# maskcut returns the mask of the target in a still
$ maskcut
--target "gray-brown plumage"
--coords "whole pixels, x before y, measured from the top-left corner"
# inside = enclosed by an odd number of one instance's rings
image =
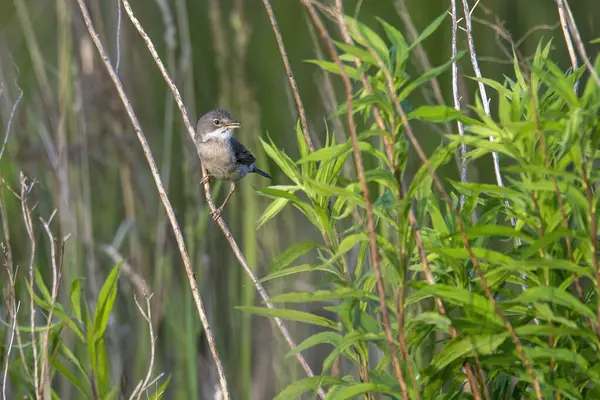
[[[272,179],[270,175],[255,166],[256,159],[247,148],[232,136],[232,130],[241,127],[241,123],[234,120],[228,111],[220,109],[210,111],[200,118],[198,122],[195,143],[200,158],[209,173],[201,182],[202,184],[212,178],[231,181],[230,190],[223,203],[213,214],[214,219],[217,219],[224,206],[235,190],[235,183],[251,172]]]

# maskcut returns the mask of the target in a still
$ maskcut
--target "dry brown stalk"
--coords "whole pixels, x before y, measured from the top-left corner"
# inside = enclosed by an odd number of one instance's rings
[[[408,390],[403,376],[398,357],[398,352],[392,334],[390,320],[386,304],[385,293],[379,262],[376,236],[372,205],[369,198],[369,194],[362,157],[359,147],[359,142],[354,121],[354,117],[352,109],[352,86],[349,78],[342,65],[340,60],[335,51],[324,26],[320,20],[311,4],[310,0],[301,0],[304,6],[306,7],[323,39],[326,43],[330,53],[333,57],[338,68],[346,90],[346,97],[348,126],[352,142],[355,162],[358,176],[366,205],[367,223],[367,228],[369,236],[370,254],[371,263],[375,273],[376,280],[385,333],[388,343],[396,377],[400,385],[404,399],[408,399]],[[340,13],[340,17],[338,20],[340,27],[345,26],[345,22],[343,19],[342,5],[340,0],[336,0],[336,4]]]
[[[309,150],[312,152],[315,150],[312,140],[309,134],[305,110],[299,94],[299,91],[287,55],[281,34],[273,11],[269,0],[263,0],[263,3],[267,12],[275,35],[282,60],[284,64],[287,75],[296,103],[299,113],[303,134]]]
[[[229,392],[225,376],[208,319],[198,288],[185,243],[171,204],[163,185],[158,169],[150,148],[131,104],[125,92],[122,84],[106,53],[92,22],[84,0],[78,0],[82,15],[87,28],[105,65],[106,69],[114,83],[142,147],[162,202],[165,208],[167,215],[175,236],[190,285],[195,303],[205,332],[211,353],[216,365],[222,392],[224,399],[229,399]],[[131,9],[128,3],[124,1],[123,3],[128,13],[132,17]],[[143,37],[147,38],[144,32]]]

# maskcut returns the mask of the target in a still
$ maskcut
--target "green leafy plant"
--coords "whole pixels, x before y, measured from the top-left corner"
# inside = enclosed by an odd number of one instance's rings
[[[263,141],[264,149],[292,183],[262,189],[259,193],[273,200],[258,222],[262,227],[288,205],[300,211],[322,237],[323,243],[304,242],[294,245],[276,259],[264,281],[283,278],[309,272],[322,277],[318,291],[284,293],[272,298],[273,303],[292,304],[319,303],[333,318],[288,308],[243,307],[248,312],[318,325],[328,329],[306,338],[290,355],[324,343],[331,347],[318,376],[302,379],[282,390],[277,399],[290,399],[319,388],[328,389],[327,399],[370,398],[376,392],[393,399],[403,396],[428,399],[471,398],[475,392],[490,399],[534,398],[538,389],[544,398],[588,399],[598,396],[599,364],[598,354],[600,305],[596,295],[600,279],[597,236],[598,231],[596,182],[600,117],[600,90],[590,78],[579,94],[574,88],[585,72],[585,67],[567,74],[550,60],[550,43],[539,46],[527,71],[522,71],[515,57],[514,76],[501,83],[490,79],[479,80],[496,93],[496,117],[487,116],[479,100],[471,108],[473,116],[445,106],[420,106],[408,111],[404,122],[394,105],[429,80],[447,70],[453,60],[412,79],[406,73],[406,64],[416,43],[409,44],[398,30],[380,19],[385,39],[353,18],[345,18],[355,45],[336,43],[342,62],[360,59],[360,69],[345,63],[341,72],[335,62],[309,60],[331,74],[343,74],[360,84],[363,73],[373,90],[369,94],[364,87],[354,90],[351,111],[343,104],[334,115],[352,112],[367,122],[375,109],[384,119],[386,130],[369,123],[359,135],[359,150],[372,166],[363,172],[370,186],[378,189],[379,198],[365,199],[358,179],[340,174],[354,147],[351,140],[339,144],[328,132],[324,147],[309,154],[299,126],[296,134],[301,157],[295,162],[271,141]],[[436,171],[446,167],[461,144],[468,144],[467,160],[472,163],[496,151],[500,156],[505,186],[480,182],[457,182],[446,178],[446,186],[440,186]],[[466,126],[467,135],[445,134],[444,141],[411,177],[406,172],[406,160],[416,144],[407,137],[407,124],[418,120],[433,124],[459,121]],[[369,234],[366,219],[367,201],[372,201],[376,225],[377,256],[381,261],[386,298],[383,304],[375,292],[377,282],[369,256]],[[443,15],[423,31],[417,42],[427,39],[443,21]],[[388,313],[394,346],[387,346],[384,312]],[[351,364],[338,375],[332,375],[332,366],[342,359]],[[314,254],[318,262],[297,265],[293,262],[307,254]],[[394,373],[393,357],[400,359],[401,377]],[[388,90],[385,69],[393,78],[393,91]],[[386,153],[384,141],[392,142],[393,153]],[[465,196],[464,208],[459,209],[459,196]],[[600,71],[600,57],[594,67]]]

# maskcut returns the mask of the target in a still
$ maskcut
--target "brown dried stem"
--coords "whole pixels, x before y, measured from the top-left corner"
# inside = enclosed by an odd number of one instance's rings
[[[560,23],[563,34],[571,62],[572,67],[574,71],[578,68],[577,56],[576,56],[574,48],[573,43],[569,30],[569,23],[567,22],[567,18],[565,14],[565,8],[563,0],[556,0]]]
[[[35,276],[34,268],[36,243],[31,216],[31,211],[27,202],[28,195],[34,184],[32,183],[28,186],[26,176],[21,171],[20,176],[21,193],[20,197],[22,213],[26,229],[30,243],[30,255],[28,267],[29,274],[30,306],[30,319],[31,337],[33,356],[33,377],[32,375],[36,399],[41,397],[39,382],[38,359],[38,350],[37,348],[35,314],[36,315],[34,294],[35,290],[34,284]]]
[[[458,83],[458,62],[456,58],[458,50],[457,47],[457,38],[458,26],[457,17],[456,0],[451,0],[452,35],[452,53],[451,55],[453,59],[452,68],[452,86],[454,107],[457,111],[461,111]],[[460,175],[461,183],[467,182],[467,161],[465,156],[467,151],[467,147],[465,143],[462,143],[460,147],[461,160],[460,165]],[[457,126],[460,137],[465,135],[464,127],[461,121],[457,119]],[[460,199],[460,209],[462,209],[466,200],[464,194],[461,194]]]
[[[177,242],[196,305],[207,339],[213,359],[216,365],[222,392],[225,399],[229,399],[229,392],[221,361],[218,354],[210,325],[200,295],[184,240],[173,209],[164,187],[152,153],[132,106],[125,92],[122,84],[106,53],[92,22],[84,0],[78,0],[79,5],[87,28],[105,65],[107,71],[113,81],[129,117],[142,147],[162,202],[164,206]],[[124,0],[123,4],[130,18],[133,16],[129,3]],[[144,32],[143,37],[147,38]],[[178,101],[182,101],[179,96]]]
[[[122,0],[127,15],[145,42],[148,49],[167,84],[171,90],[182,116],[183,121],[192,140],[194,140],[196,133],[192,125],[179,91],[162,62],[151,40],[135,16],[128,1]],[[173,226],[182,257],[194,296],[197,300],[197,305],[201,303],[196,283],[181,233],[176,223],[172,208],[161,183],[155,163],[152,158],[153,175],[166,208],[170,220]],[[220,215],[216,222],[221,229],[236,257],[254,284],[261,297],[268,308],[275,308],[269,296],[249,265],[226,224]],[[148,151],[147,155],[151,156],[147,142],[141,133],[141,129],[129,102],[126,97],[120,82],[113,72],[111,75],[122,97],[123,102],[138,133],[138,138],[143,139],[142,146]],[[292,349],[297,346],[280,318],[273,318],[285,340]],[[308,363],[300,353],[296,353],[296,358],[303,368],[306,374],[310,377],[314,375]],[[210,185],[207,181],[204,185],[206,200],[212,212],[216,210],[210,191]],[[216,359],[220,380],[224,377],[221,364]],[[97,39],[97,35],[92,34],[92,38],[97,42],[97,46],[101,51],[102,45]],[[221,385],[224,397],[228,393],[225,386]],[[104,60],[108,59],[102,49],[101,54]],[[207,176],[207,170],[203,167],[203,177]],[[322,389],[319,393],[321,398],[325,398]],[[105,63],[111,73],[110,63]],[[83,7],[82,12],[84,7],[82,0],[78,0]],[[205,317],[203,307],[201,317]],[[214,340],[211,335],[212,344],[214,347]],[[205,325],[208,326],[208,320]],[[216,355],[216,347],[214,350]]]
[[[0,160],[2,159],[9,136],[12,123],[17,107],[23,96],[23,92],[18,85],[15,79],[15,86],[19,92],[19,95],[15,101],[12,107],[8,121],[5,136],[2,145],[0,149]],[[1,91],[0,94],[1,96]]]
[[[148,325],[150,339],[151,351],[149,365],[146,376],[138,385],[130,397],[130,400],[135,398],[137,396],[137,400],[141,400],[143,393],[148,389],[154,364],[155,356],[155,345],[156,339],[154,335],[151,309],[150,302],[153,294],[145,296],[146,313],[139,303],[136,296],[134,294],[134,301],[140,313]]]
[[[394,3],[396,10],[403,22],[407,30],[407,36],[410,41],[415,42],[419,36],[418,32],[407,8],[405,0],[395,0]],[[420,43],[414,48],[416,59],[420,61],[422,72],[428,71],[432,69],[431,63],[422,43]],[[438,78],[435,77],[429,81],[435,98],[439,105],[444,105],[446,104],[442,93]],[[446,123],[447,130],[450,131],[450,126]]]
[[[436,283],[431,270],[425,251],[420,230],[412,209],[408,211],[408,218],[415,240],[415,244],[418,250],[420,260],[423,266],[424,273],[428,283],[432,285]],[[403,356],[407,364],[407,368],[413,384],[417,398],[420,398],[414,374],[408,358],[408,352],[405,345],[403,332],[399,332],[400,345]],[[469,382],[474,389],[473,394],[476,399],[482,399],[478,390],[477,381],[468,362],[464,362],[464,366]],[[328,45],[328,49],[332,59],[336,59],[337,55],[330,38],[325,30],[321,30],[321,34]],[[448,314],[441,299],[437,297],[433,297],[438,309],[442,315],[447,316]],[[322,26],[316,13],[312,13],[311,3],[305,3],[316,25]],[[376,122],[381,130],[385,131],[386,128],[382,118],[376,118]],[[336,15],[336,11],[320,6],[321,9],[331,15]],[[456,337],[459,332],[451,326],[449,330],[452,337]],[[372,89],[370,84],[364,88],[372,93]],[[375,115],[381,115],[375,107],[374,108]],[[402,322],[399,318],[399,330],[402,326]],[[399,200],[401,200],[401,191],[399,194]],[[347,26],[344,31],[347,32]],[[391,159],[389,163],[393,164]],[[392,153],[389,157],[393,157]]]
[[[579,32],[570,8],[569,4],[567,0],[561,0],[563,3],[567,12],[567,20],[570,31],[574,38],[575,43],[581,58],[586,67],[598,86],[600,87],[600,77],[596,71],[589,58]]]
[[[594,195],[591,182],[590,181],[585,160],[582,160],[581,164],[582,174],[585,186],[590,216],[590,238],[593,250],[593,264],[595,275],[597,293],[600,293],[600,273],[598,251],[598,232],[594,200]],[[598,336],[600,337],[600,300],[597,300],[597,313],[598,323],[596,328]]]
[[[284,64],[287,75],[296,103],[298,110],[304,137],[309,150],[312,152],[315,150],[312,140],[309,134],[305,110],[299,94],[299,92],[287,55],[281,34],[273,11],[269,0],[262,0],[268,15],[275,35],[282,60]]]
[[[57,210],[55,209],[46,222],[41,218],[40,218],[50,243],[50,257],[52,273],[52,285],[50,310],[48,314],[46,328],[41,335],[41,356],[40,360],[41,366],[41,378],[40,391],[42,391],[45,385],[45,383],[50,381],[50,368],[48,354],[48,350],[49,346],[48,339],[53,316],[57,300],[61,277],[61,267],[59,259],[62,261],[63,257],[58,255],[56,249],[56,241],[50,229],[50,224],[55,215]],[[61,250],[63,246],[66,239],[61,242]]]
[[[551,169],[551,163],[548,154],[547,146],[544,135],[537,107],[536,94],[532,85],[530,85],[532,106],[533,106],[533,113],[536,125],[536,129],[541,150],[546,168]],[[551,175],[551,176],[561,215],[563,228],[568,229],[568,219],[563,199],[563,195],[559,188],[557,179],[555,175]],[[576,293],[580,301],[584,302],[584,296],[578,275],[576,272],[574,281],[576,289]],[[573,263],[575,263],[570,236],[566,236],[566,243],[569,260]],[[587,323],[591,328],[591,320],[586,318]]]
[[[374,269],[379,297],[385,332],[389,347],[396,377],[400,385],[404,399],[408,399],[408,390],[403,376],[398,357],[398,351],[396,347],[392,333],[390,321],[386,304],[385,291],[378,256],[377,241],[376,237],[372,206],[369,198],[369,194],[367,182],[354,121],[352,106],[352,86],[349,78],[343,67],[343,66],[333,47],[332,43],[323,25],[317,15],[309,0],[301,0],[302,4],[306,7],[322,37],[326,43],[333,58],[338,68],[346,90],[346,96],[348,127],[350,131],[356,167],[364,199],[366,204],[367,226],[369,237],[371,263]],[[342,5],[340,0],[336,0],[336,4],[340,12],[338,22],[341,27],[345,27],[345,22],[343,18]]]

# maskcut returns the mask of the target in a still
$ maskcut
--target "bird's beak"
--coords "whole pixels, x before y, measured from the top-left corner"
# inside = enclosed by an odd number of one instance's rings
[[[242,124],[240,122],[232,120],[225,126],[228,128],[232,129],[241,128],[242,126]]]

